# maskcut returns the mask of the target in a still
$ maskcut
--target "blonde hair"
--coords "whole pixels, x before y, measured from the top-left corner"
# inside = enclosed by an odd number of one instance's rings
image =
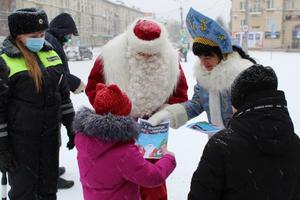
[[[25,47],[21,40],[17,37],[15,41],[17,46],[21,52],[24,58],[27,69],[28,68],[30,76],[31,76],[34,82],[37,93],[39,93],[41,88],[42,82],[41,78],[42,76],[41,70],[38,63],[36,56]]]

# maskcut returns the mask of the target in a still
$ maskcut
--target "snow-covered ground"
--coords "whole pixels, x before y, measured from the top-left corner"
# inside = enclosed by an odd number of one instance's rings
[[[207,136],[185,127],[178,128],[180,129],[170,131],[168,148],[175,153],[177,161],[177,167],[167,181],[169,198],[171,200],[180,200],[187,199],[187,195],[189,190],[191,176],[196,168],[201,156],[204,147],[207,141]],[[272,66],[275,70],[279,78],[279,88],[285,91],[288,103],[288,107],[295,126],[295,131],[299,133],[300,127],[300,111],[299,106],[300,94],[299,90],[300,84],[300,53],[271,52],[250,52],[250,55],[264,65]],[[79,175],[76,157],[76,149],[68,151],[66,147],[67,137],[64,128],[62,128],[63,140],[60,157],[61,165],[66,167],[67,171],[63,176],[67,179],[75,180],[75,186],[67,190],[58,190],[58,200],[82,200],[83,196],[81,186],[79,179]],[[87,82],[87,78],[94,61],[69,62],[71,72],[79,77],[85,82]],[[189,85],[189,98],[191,98],[193,93],[193,87],[195,83],[193,76],[193,65],[195,58],[191,52],[188,55],[188,63],[182,63]],[[82,106],[86,106],[90,107],[87,97],[83,94],[71,96],[74,106],[76,110]],[[206,118],[205,114],[204,114],[193,120],[205,120]],[[99,50],[95,50],[94,60],[99,52]],[[116,55],[116,59],[118,59],[118,55]]]

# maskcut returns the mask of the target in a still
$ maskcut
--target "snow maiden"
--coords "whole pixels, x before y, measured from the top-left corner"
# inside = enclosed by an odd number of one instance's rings
[[[194,73],[197,83],[194,87],[194,94],[191,100],[184,103],[169,105],[152,116],[148,121],[154,125],[166,120],[171,120],[171,126],[176,128],[181,126],[191,119],[199,115],[205,111],[208,117],[208,121],[217,127],[224,128],[232,116],[233,112],[232,111],[230,99],[230,88],[231,84],[237,75],[243,70],[251,66],[255,61],[245,54],[242,49],[232,46],[229,36],[223,28],[213,20],[205,16],[191,8],[187,16],[186,21],[187,27],[194,41],[192,49],[194,54],[198,57],[194,67]]]

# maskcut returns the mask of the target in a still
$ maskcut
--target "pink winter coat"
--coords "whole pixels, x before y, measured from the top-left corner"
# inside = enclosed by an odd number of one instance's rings
[[[99,115],[87,108],[84,108],[76,114],[75,121],[75,128],[77,132],[75,142],[78,153],[77,157],[78,161],[80,176],[80,180],[82,184],[85,200],[140,200],[139,186],[150,187],[155,187],[162,184],[175,168],[176,164],[175,158],[170,155],[166,155],[154,164],[149,162],[144,159],[133,141],[137,138],[138,133],[135,121],[129,117],[115,116],[111,114],[105,115]]]

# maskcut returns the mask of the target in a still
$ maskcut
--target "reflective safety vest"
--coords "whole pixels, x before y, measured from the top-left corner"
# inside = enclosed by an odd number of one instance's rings
[[[10,57],[5,54],[5,53],[0,55],[5,62],[7,66],[10,70],[9,77],[10,77],[19,72],[26,71],[29,69],[26,66],[25,60],[24,57]],[[48,51],[41,51],[37,53],[38,57],[42,63],[45,68],[52,67],[57,65],[62,64],[62,62],[60,58],[56,52],[52,50]]]

